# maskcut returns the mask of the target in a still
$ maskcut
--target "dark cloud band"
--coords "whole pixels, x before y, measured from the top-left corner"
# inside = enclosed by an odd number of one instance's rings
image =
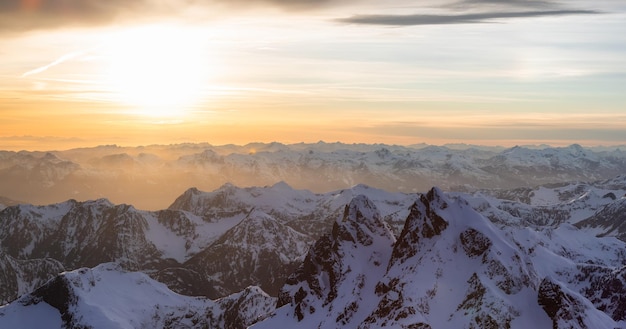
[[[109,0],[105,1],[97,0],[10,0],[6,1],[0,0],[0,33],[18,32],[36,29],[51,28],[62,26],[84,26],[104,24],[111,21],[121,14],[126,13],[141,13],[149,9],[148,0]]]
[[[122,17],[132,20],[153,15],[177,15],[177,9],[190,5],[200,8],[225,8],[234,14],[240,6],[273,6],[289,10],[304,10],[365,2],[367,0],[181,0],[15,0],[0,0],[0,34],[13,32],[69,26],[85,26],[106,24]],[[469,14],[443,15],[358,15],[338,20],[345,23],[385,25],[395,26],[481,23],[496,19],[503,19],[521,17],[554,16],[580,14],[593,14],[598,12],[589,10],[567,10],[548,0],[461,0],[451,7],[445,6],[441,7],[449,9],[488,7],[496,6],[502,9],[495,11],[492,7],[489,12]],[[511,9],[534,8],[534,10],[515,12]]]
[[[597,14],[600,12],[588,10],[554,10],[550,11],[534,11],[512,12],[496,12],[448,15],[358,15],[346,18],[339,19],[340,22],[356,24],[382,25],[397,26],[426,25],[457,24],[485,23],[495,19],[524,18],[531,17],[554,16],[585,14]]]

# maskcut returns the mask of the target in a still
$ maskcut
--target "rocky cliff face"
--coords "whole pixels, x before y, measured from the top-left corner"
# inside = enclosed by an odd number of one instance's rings
[[[51,279],[64,270],[63,264],[51,258],[22,260],[16,259],[0,251],[0,288],[0,305],[11,301],[24,294],[31,292]]]
[[[202,281],[198,284],[211,286],[216,290],[217,296],[208,296],[214,298],[236,292],[250,285],[258,285],[265,291],[275,296],[289,273],[299,265],[312,239],[308,236],[298,232],[276,220],[271,216],[260,211],[253,210],[238,225],[234,227],[212,244],[185,263],[183,267],[200,274]]]
[[[0,213],[2,230],[0,243],[8,255],[19,258],[54,258],[70,269],[85,266],[92,267],[105,262],[117,261],[129,269],[139,270],[163,268],[177,263],[165,257],[167,250],[160,250],[150,238],[149,230],[159,224],[159,218],[148,212],[139,211],[128,205],[114,205],[103,198],[95,201],[79,202],[71,200],[60,204],[39,207],[24,205],[7,208]]]
[[[361,195],[354,198],[347,206],[342,220],[334,224],[331,234],[323,236],[312,246],[303,263],[294,274],[289,277],[279,296],[279,306],[287,304],[288,316],[312,325],[317,325],[317,322],[306,322],[310,319],[317,319],[322,326],[340,325],[360,323],[370,311],[373,291],[379,276],[385,271],[385,267],[391,255],[391,251],[395,238],[386,223],[382,221],[379,212],[369,199]]]

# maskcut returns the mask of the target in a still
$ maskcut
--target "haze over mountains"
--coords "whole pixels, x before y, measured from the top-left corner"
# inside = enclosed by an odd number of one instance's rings
[[[283,181],[296,188],[310,190],[319,193],[364,184],[390,191],[423,192],[436,185],[446,190],[469,191],[484,188],[510,188],[534,186],[538,184],[606,179],[626,172],[626,152],[619,148],[584,148],[578,145],[556,148],[545,146],[529,148],[515,147],[507,149],[459,145],[447,147],[425,145],[403,146],[376,144],[348,144],[319,142],[315,144],[254,143],[243,146],[230,145],[214,146],[207,144],[184,144],[164,146],[126,147],[111,146],[46,152],[18,152],[0,151],[0,196],[34,204],[46,204],[60,202],[70,199],[85,200],[106,198],[116,203],[129,203],[140,209],[156,210],[165,208],[179,195],[190,187],[196,187],[202,190],[213,190],[226,183],[242,186],[264,186]]]
[[[273,144],[274,151],[215,156],[226,160],[218,168],[226,168],[231,158],[265,167],[270,159],[280,164],[277,174],[294,178],[303,172],[300,165],[309,154],[328,158],[326,176],[310,176],[308,180],[347,173],[362,174],[352,165],[363,162],[372,179],[394,179],[410,186],[402,177],[416,180],[427,173],[450,183],[457,177],[474,177],[476,185],[465,184],[454,191],[431,187],[420,193],[377,188],[363,184],[320,192],[296,188],[283,181],[254,188],[225,183],[210,192],[190,186],[169,201],[167,209],[150,211],[102,198],[84,201],[71,200],[40,206],[7,203],[0,213],[0,305],[0,327],[44,328],[145,328],[244,328],[253,324],[255,328],[293,327],[298,328],[439,328],[443,327],[508,328],[626,328],[626,227],[623,220],[626,212],[626,176],[618,172],[625,161],[622,151],[593,151],[575,145],[566,148],[487,150],[457,150],[430,147],[411,151],[403,146],[353,145],[354,150],[345,150],[346,145],[319,144],[319,149],[282,150],[288,146]],[[72,168],[58,154],[32,153],[25,157]],[[408,158],[421,159],[385,176],[381,173]],[[476,168],[475,163],[498,163],[499,171]],[[457,169],[456,175],[439,167],[444,162]],[[115,147],[71,151],[84,154]],[[530,184],[541,179],[551,184]],[[515,188],[501,188],[505,181]],[[51,187],[70,181],[59,180]],[[25,155],[11,152],[12,158]]]

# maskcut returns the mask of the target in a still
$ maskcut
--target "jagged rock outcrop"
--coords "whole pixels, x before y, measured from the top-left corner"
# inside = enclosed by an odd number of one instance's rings
[[[626,321],[626,265],[618,268],[613,268],[602,266],[585,264],[578,266],[580,272],[576,275],[575,279],[580,282],[586,283],[586,286],[581,290],[581,294],[589,299],[594,305],[594,306],[608,315],[616,321]]]
[[[256,286],[249,286],[240,292],[230,295],[215,301],[219,308],[217,311],[209,310],[208,315],[212,320],[216,328],[247,328],[257,322],[269,316],[275,308],[276,298],[270,296],[260,288]]]
[[[506,328],[516,318],[521,316],[520,303],[528,302],[521,290],[533,288],[534,270],[522,262],[521,254],[507,245],[487,220],[476,213],[464,201],[451,199],[438,189],[434,188],[420,198],[420,202],[414,205],[403,230],[394,247],[393,256],[390,260],[387,271],[377,287],[380,300],[378,307],[367,320],[367,327],[372,328],[384,326],[410,326],[420,322],[435,327],[447,327]],[[450,304],[456,305],[452,310]],[[447,308],[441,306],[448,303]]]
[[[288,279],[279,296],[279,308],[273,316],[255,325],[254,329],[273,328],[280,324],[292,327],[343,328],[445,328],[524,328],[533,327],[578,328],[580,323],[587,325],[596,321],[600,328],[618,327],[618,316],[612,319],[583,295],[565,287],[570,283],[574,288],[577,284],[566,280],[579,271],[572,260],[584,259],[583,255],[574,255],[565,248],[557,235],[552,243],[535,244],[528,239],[535,234],[549,240],[553,233],[530,233],[527,229],[515,228],[503,231],[477,212],[463,198],[451,198],[438,189],[433,188],[412,205],[403,230],[396,241],[382,238],[381,234],[366,234],[362,232],[383,232],[366,228],[376,221],[376,212],[367,207],[362,198],[356,197],[346,212],[354,214],[337,223],[330,234],[322,237],[314,244],[301,267]],[[604,294],[613,294],[613,300],[619,300],[618,293],[622,287],[620,278]],[[543,279],[550,274],[554,274],[556,279]],[[620,314],[606,307],[610,314]],[[358,218],[371,218],[360,222]]]
[[[302,326],[313,325],[308,319],[319,319],[321,325],[327,327],[339,324],[360,323],[371,309],[370,300],[378,276],[382,274],[391,255],[391,249],[395,239],[386,223],[381,220],[379,212],[374,205],[366,196],[358,195],[346,206],[343,218],[334,224],[331,234],[323,236],[310,249],[303,263],[294,274],[289,277],[279,296],[279,305],[289,305],[285,309],[292,320],[302,321]]]
[[[538,302],[550,318],[554,329],[561,328],[617,328],[617,325],[605,314],[595,309],[591,303],[578,295],[570,291],[551,278],[548,277],[543,279],[539,287],[538,296]]]

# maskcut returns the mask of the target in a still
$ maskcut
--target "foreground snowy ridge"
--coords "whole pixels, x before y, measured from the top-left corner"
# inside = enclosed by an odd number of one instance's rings
[[[348,207],[342,221],[335,224],[331,234],[321,237],[310,250],[302,265],[287,281],[279,296],[279,308],[273,316],[258,324],[254,328],[275,328],[280,326],[310,328],[586,328],[616,328],[626,326],[623,303],[618,313],[609,309],[608,315],[597,308],[607,309],[608,288],[602,293],[595,291],[591,301],[584,296],[585,290],[577,289],[587,281],[570,280],[585,272],[584,267],[556,254],[548,247],[533,244],[531,256],[523,244],[531,241],[519,240],[496,227],[462,200],[449,198],[438,189],[432,189],[411,207],[411,212],[397,241],[389,234],[377,211],[365,197],[356,197]],[[626,291],[622,281],[614,285],[622,294]],[[597,274],[617,281],[611,274]],[[524,234],[525,229],[519,229],[518,234]],[[546,264],[560,264],[553,267]]]
[[[114,263],[106,263],[91,269],[86,268],[63,273],[31,293],[0,309],[0,328],[46,328],[50,329],[59,328],[188,328],[245,328],[270,312],[274,307],[276,299],[269,296],[256,287],[251,287],[239,293],[213,301],[205,298],[182,296],[171,291],[166,286],[151,279],[143,273],[127,272]]]

